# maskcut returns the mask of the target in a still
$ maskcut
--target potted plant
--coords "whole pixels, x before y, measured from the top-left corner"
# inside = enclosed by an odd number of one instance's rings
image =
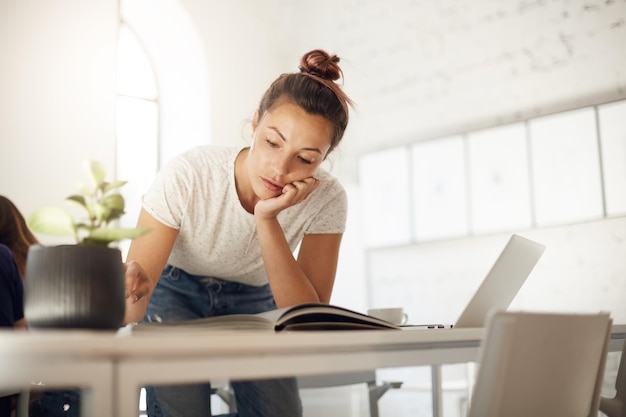
[[[33,328],[66,328],[117,329],[122,325],[125,309],[124,269],[120,250],[109,245],[123,239],[132,239],[146,233],[148,229],[114,227],[116,221],[124,214],[125,202],[123,197],[118,191],[127,181],[107,182],[105,166],[97,161],[87,161],[84,166],[89,182],[78,186],[78,193],[67,197],[66,202],[79,208],[85,217],[77,221],[68,210],[56,207],[41,207],[28,217],[27,222],[32,231],[42,234],[60,236],[72,236],[77,243],[53,246],[35,245],[30,248],[27,261],[25,287],[25,315],[28,325]]]

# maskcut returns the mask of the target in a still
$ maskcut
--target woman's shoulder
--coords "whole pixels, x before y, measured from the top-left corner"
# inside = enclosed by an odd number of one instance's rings
[[[234,158],[241,148],[232,146],[206,145],[202,145],[191,148],[174,158],[173,162],[182,163],[193,166],[202,166],[206,168],[208,164],[214,166],[227,163]]]
[[[169,161],[166,166],[168,171],[174,171],[179,173],[188,172],[190,173],[200,171],[205,173],[208,171],[225,169],[229,163],[234,158],[241,148],[233,146],[202,145],[193,147],[176,156]]]
[[[13,257],[12,252],[9,247],[5,245],[0,243],[0,265],[4,266],[5,265],[9,263],[13,262]]]
[[[9,279],[13,281],[20,281],[20,276],[18,268],[12,252],[10,248],[4,244],[0,244],[0,275]]]
[[[320,186],[329,190],[334,190],[337,192],[345,193],[345,190],[339,179],[326,169],[321,167],[316,174],[316,176],[320,181]]]

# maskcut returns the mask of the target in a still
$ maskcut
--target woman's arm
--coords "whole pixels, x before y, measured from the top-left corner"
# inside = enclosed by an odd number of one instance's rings
[[[321,302],[326,303],[330,302],[336,274],[340,246],[343,234],[314,234],[308,235],[302,241],[298,255],[298,263],[315,288]]]
[[[257,231],[266,274],[278,308],[309,302],[329,302],[334,282],[342,234],[317,234],[305,236],[301,243],[297,261],[295,260],[286,240],[282,229],[276,218],[257,218]]]
[[[257,202],[254,211],[258,237],[265,270],[275,300],[278,308],[309,302],[318,302],[329,303],[335,277],[342,234],[316,234],[306,235],[301,242],[297,262],[294,258],[277,217],[279,212],[288,207],[298,204],[307,198],[315,198],[312,194],[321,183],[314,176],[285,185],[281,196]]]
[[[126,303],[126,311],[124,323],[138,322],[143,319],[153,291],[167,262],[179,231],[162,224],[142,208],[139,217],[137,226],[149,228],[150,232],[137,238],[132,241],[126,260],[126,289],[128,296]]]

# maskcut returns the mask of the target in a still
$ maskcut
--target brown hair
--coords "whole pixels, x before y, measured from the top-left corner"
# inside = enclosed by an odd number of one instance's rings
[[[302,56],[299,67],[300,73],[282,74],[272,83],[261,99],[258,111],[258,117],[261,118],[265,112],[277,104],[289,102],[297,105],[310,114],[320,115],[332,123],[334,132],[331,142],[329,153],[339,144],[347,127],[349,118],[348,106],[354,105],[336,81],[343,77],[343,73],[338,64],[340,60],[336,55],[331,55],[321,49],[315,49]]]
[[[6,245],[12,252],[23,279],[25,275],[26,261],[30,246],[39,242],[27,226],[24,218],[15,205],[9,199],[4,196],[0,195],[0,243]]]

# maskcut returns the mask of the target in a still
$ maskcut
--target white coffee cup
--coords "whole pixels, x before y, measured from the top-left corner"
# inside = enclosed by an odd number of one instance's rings
[[[408,319],[408,315],[404,311],[402,307],[395,307],[391,308],[376,308],[368,309],[367,312],[368,315],[374,317],[390,322],[397,325],[403,325],[407,323]]]

